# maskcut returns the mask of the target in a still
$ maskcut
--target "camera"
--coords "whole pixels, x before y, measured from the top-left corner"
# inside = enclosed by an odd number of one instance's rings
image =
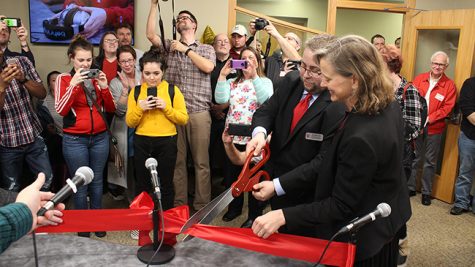
[[[248,66],[248,62],[245,60],[231,60],[231,68],[236,69],[246,69]]]
[[[291,70],[298,70],[300,66],[301,62],[300,60],[287,60],[286,63],[288,63],[288,67],[289,66]]]
[[[87,78],[89,79],[93,78],[97,78],[99,76],[100,72],[100,70],[98,69],[91,69],[87,70],[82,70],[81,73],[83,73],[89,71],[87,74]]]
[[[21,19],[19,18],[2,18],[1,20],[5,23],[7,27],[21,27]]]
[[[256,18],[254,22],[255,24],[255,26],[254,26],[257,31],[264,29],[268,24],[269,26],[269,22],[265,19],[261,18]]]

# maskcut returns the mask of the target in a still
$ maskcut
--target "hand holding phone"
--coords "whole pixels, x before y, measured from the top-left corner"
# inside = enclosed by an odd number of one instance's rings
[[[19,18],[7,18],[5,17],[0,19],[2,21],[6,24],[7,27],[21,27],[21,19]]]

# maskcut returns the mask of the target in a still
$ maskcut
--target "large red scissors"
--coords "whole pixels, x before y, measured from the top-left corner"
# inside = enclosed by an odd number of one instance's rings
[[[184,233],[188,228],[197,223],[204,224],[208,224],[219,214],[226,208],[233,199],[239,196],[244,192],[248,192],[253,190],[253,186],[258,183],[261,179],[270,180],[269,174],[265,170],[260,170],[270,158],[270,147],[266,144],[262,151],[262,159],[251,168],[250,166],[254,157],[253,152],[248,155],[244,164],[241,172],[236,181],[232,184],[230,188],[214,199],[204,207],[195,213],[183,226],[180,233]],[[188,235],[183,239],[184,242],[193,238],[192,236]]]

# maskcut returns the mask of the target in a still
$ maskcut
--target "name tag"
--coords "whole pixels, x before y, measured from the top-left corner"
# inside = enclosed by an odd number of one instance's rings
[[[323,141],[323,134],[316,133],[312,133],[308,132],[305,134],[305,138],[306,140],[317,141]]]
[[[444,100],[444,96],[438,93],[437,93],[435,97],[437,100],[442,101]]]

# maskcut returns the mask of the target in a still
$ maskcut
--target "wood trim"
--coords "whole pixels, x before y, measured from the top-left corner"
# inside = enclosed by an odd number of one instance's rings
[[[302,26],[293,24],[285,21],[273,18],[261,13],[256,12],[237,6],[235,8],[236,13],[237,12],[243,13],[245,14],[253,17],[257,17],[264,18],[270,21],[274,24],[286,27],[294,30],[307,32],[315,34],[321,34],[325,32],[321,31]]]
[[[237,0],[228,0],[228,23],[227,27],[228,31],[229,34],[232,30],[232,29],[236,23],[236,14]]]
[[[373,11],[379,11],[395,13],[405,13],[409,11],[407,4],[390,3],[376,2],[363,1],[343,0],[337,0],[337,8],[352,9],[366,10]]]
[[[327,22],[326,29],[327,33],[332,34],[336,34],[336,25],[337,5],[337,1],[339,0],[328,0],[327,18]]]

